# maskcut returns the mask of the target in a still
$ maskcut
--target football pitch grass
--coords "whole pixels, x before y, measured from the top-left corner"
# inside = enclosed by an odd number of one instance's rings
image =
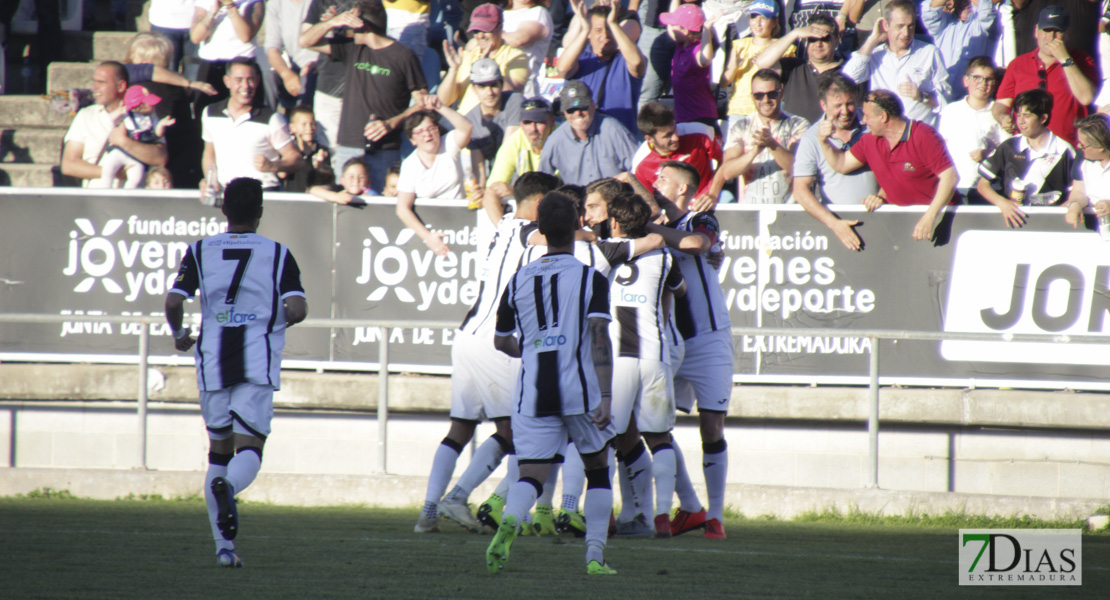
[[[635,599],[754,598],[874,599],[949,598],[1106,598],[1110,593],[1110,535],[1083,535],[1083,587],[960,587],[957,583],[957,524],[934,526],[869,523],[840,519],[789,522],[761,519],[727,518],[725,540],[705,540],[696,532],[668,540],[611,538],[605,557],[620,573],[613,577],[586,576],[583,540],[567,537],[518,537],[505,570],[495,577],[487,572],[483,555],[492,536],[471,534],[445,521],[439,534],[414,534],[415,510],[355,507],[302,508],[249,503],[241,505],[238,547],[246,568],[217,568],[202,500],[96,500],[21,497],[0,499],[0,598],[474,598],[478,599],[613,598]]]

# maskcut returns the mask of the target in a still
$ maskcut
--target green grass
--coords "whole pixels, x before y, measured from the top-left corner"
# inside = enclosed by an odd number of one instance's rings
[[[416,510],[338,507],[302,508],[250,503],[242,505],[238,548],[247,566],[238,570],[217,569],[203,502],[196,499],[160,500],[156,498],[97,501],[72,498],[68,493],[53,491],[0,500],[0,598],[477,598],[482,600],[568,598],[674,599],[729,598],[900,599],[929,598],[1101,598],[1110,587],[1110,536],[1084,535],[1083,588],[961,587],[957,585],[957,528],[981,525],[956,523],[954,514],[938,521],[878,520],[828,512],[793,522],[762,519],[726,518],[727,540],[706,540],[693,533],[669,540],[618,538],[609,542],[606,557],[621,574],[602,578],[585,576],[583,541],[564,538],[518,538],[505,571],[496,577],[487,574],[483,555],[491,536],[472,535],[446,522],[443,534],[413,534]]]

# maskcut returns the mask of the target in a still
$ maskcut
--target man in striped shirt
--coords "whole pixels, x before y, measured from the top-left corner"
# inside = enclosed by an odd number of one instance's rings
[[[273,413],[273,392],[280,388],[280,369],[285,329],[305,319],[307,306],[297,263],[286,246],[256,234],[262,214],[262,184],[256,179],[242,178],[232,180],[226,187],[222,209],[228,220],[228,231],[193,243],[185,253],[177,278],[165,301],[166,317],[172,329],[176,350],[184,352],[195,346],[200,404],[210,440],[209,467],[206,477],[205,496],[220,567],[240,567],[243,563],[233,547],[238,525],[235,495],[245,490],[257,476]],[[185,298],[192,298],[200,290],[201,328],[195,341],[189,328],[183,326]]]

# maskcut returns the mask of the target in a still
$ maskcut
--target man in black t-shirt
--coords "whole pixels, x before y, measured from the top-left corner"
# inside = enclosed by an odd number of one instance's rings
[[[363,156],[370,172],[372,190],[381,193],[388,167],[400,161],[401,125],[405,118],[420,109],[427,87],[419,60],[411,50],[386,36],[386,15],[381,0],[358,0],[352,9],[311,27],[301,37],[301,44],[328,55],[345,65],[346,82],[337,143],[333,153],[333,164],[343,164],[352,157]],[[328,31],[347,27],[354,31],[353,43],[316,46]]]
[[[346,73],[345,64],[326,54],[319,58],[316,65],[317,77],[316,91],[313,100],[313,107],[320,132],[326,138],[328,147],[334,149],[337,145],[337,140]],[[317,24],[330,19],[338,13],[338,6],[342,0],[309,0],[313,3],[309,8],[301,28],[302,34],[300,42],[304,48],[304,34]],[[327,34],[328,43],[351,43],[349,28],[331,32]]]

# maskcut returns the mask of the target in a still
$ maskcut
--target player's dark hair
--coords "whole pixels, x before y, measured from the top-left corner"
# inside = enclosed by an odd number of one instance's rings
[[[1028,112],[1039,117],[1044,116],[1048,117],[1045,121],[1045,127],[1050,123],[1054,102],[1052,94],[1045,90],[1037,88],[1033,88],[1020,93],[1015,97],[1013,105],[1013,113],[1017,114],[1023,106]]]
[[[782,83],[782,77],[778,72],[771,69],[760,69],[752,76],[752,80],[772,81],[776,83],[781,87]]]
[[[256,179],[245,177],[240,177],[229,182],[224,191],[222,210],[228,220],[229,225],[248,224],[260,216],[263,200],[263,190],[261,182]]]
[[[540,202],[537,210],[539,231],[547,238],[548,246],[567,246],[573,242],[575,233],[578,228],[579,214],[573,198],[560,192],[554,191],[546,194]]]
[[[628,184],[613,178],[605,178],[593,182],[585,187],[586,194],[599,194],[607,204],[615,197],[622,193],[630,193],[634,191],[632,187]]]
[[[842,73],[838,70],[834,69],[821,74],[818,78],[817,85],[817,98],[821,100],[826,100],[827,96],[830,91],[858,96],[859,87],[853,80]]]
[[[311,116],[315,118],[312,106],[301,104],[299,104],[290,109],[287,115],[287,119],[290,123],[295,116],[303,114]]]
[[[687,187],[691,190],[696,190],[700,186],[701,180],[700,174],[694,166],[684,162],[671,160],[673,161],[665,161],[660,164],[660,169],[665,168],[670,168],[684,175],[686,179]]]
[[[889,90],[879,89],[870,92],[866,98],[865,103],[873,103],[880,110],[891,118],[902,118],[904,114],[903,104],[898,96]]]
[[[116,79],[130,85],[129,75],[124,65],[118,61],[110,60],[101,62],[98,66],[108,68],[112,70]]]
[[[840,30],[836,21],[832,18],[824,14],[818,14],[810,17],[807,26],[819,25],[828,27],[833,37],[839,37]]]
[[[363,22],[363,26],[355,30],[356,33],[373,33],[380,36],[387,36],[387,14],[381,0],[358,0],[353,6],[359,10],[359,17]]]
[[[564,183],[555,190],[571,197],[579,211],[580,216],[585,214],[585,206],[586,190],[585,186],[581,186],[576,184],[570,184]]]
[[[996,77],[998,70],[993,61],[990,57],[983,55],[973,57],[969,60],[965,71],[965,75],[970,75],[973,70],[980,68],[990,69],[992,73],[992,77]]]
[[[430,120],[438,129],[442,136],[442,127],[439,126],[437,113],[429,110],[421,110],[411,115],[404,120],[403,125],[403,132],[406,138],[412,139],[413,133],[420,125],[426,119]]]
[[[674,111],[670,108],[660,103],[654,101],[645,103],[640,109],[637,116],[637,126],[641,133],[646,136],[654,136],[661,128],[674,125],[676,121]]]
[[[234,65],[241,65],[249,67],[251,69],[254,76],[261,78],[261,71],[259,66],[255,60],[245,57],[238,57],[227,62],[225,74],[229,77]]]
[[[633,193],[622,193],[611,200],[608,205],[608,211],[609,217],[615,220],[620,226],[622,232],[626,237],[639,238],[646,235],[645,225],[651,220],[651,209],[641,197]]]
[[[560,183],[559,177],[538,171],[530,171],[521,175],[513,185],[513,194],[518,204],[522,202],[534,201],[557,189]]]

